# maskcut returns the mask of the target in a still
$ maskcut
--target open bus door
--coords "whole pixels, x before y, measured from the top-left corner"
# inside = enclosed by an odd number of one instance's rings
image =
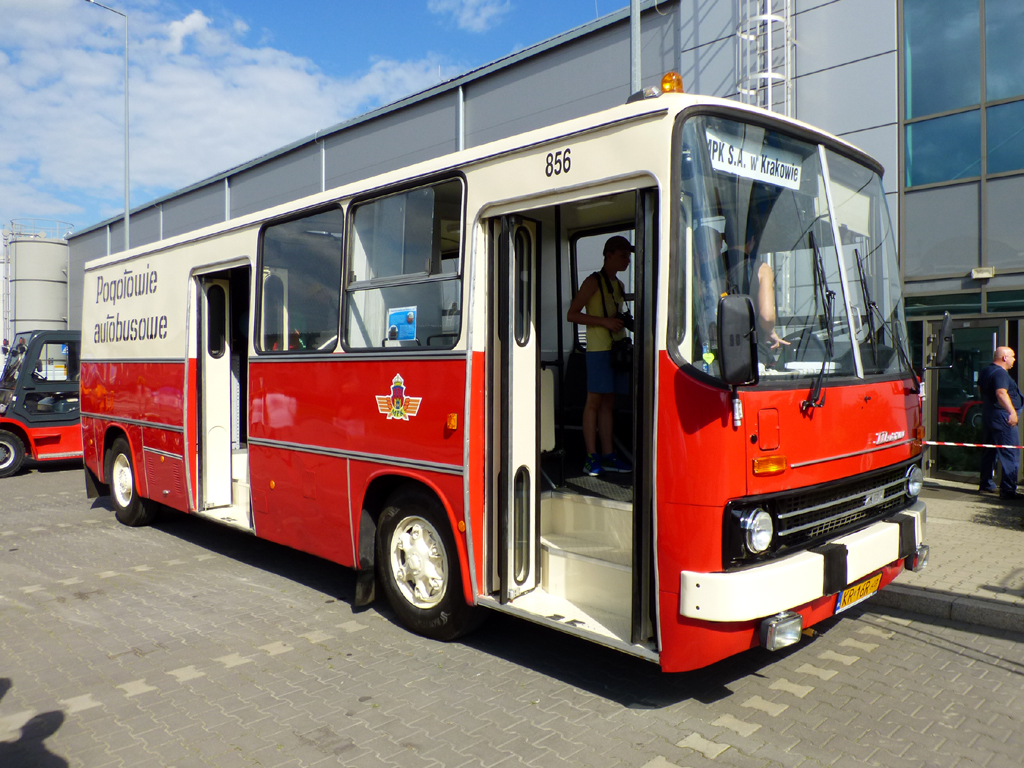
[[[248,351],[250,272],[249,266],[232,266],[213,272],[195,275],[196,315],[197,400],[198,412],[194,414],[198,453],[198,513],[243,530],[253,530],[249,488],[247,439],[248,429]]]
[[[537,587],[539,480],[538,422],[539,406],[540,341],[536,320],[538,281],[538,223],[518,216],[504,216],[501,220],[498,254],[498,338],[503,357],[500,391],[501,414],[500,419],[501,448],[498,513],[500,600],[503,604]]]
[[[657,190],[622,191],[554,206],[527,209],[531,218],[516,213],[491,220],[493,256],[491,358],[493,471],[492,598],[498,608],[650,658],[656,657],[653,515],[655,321],[657,232]],[[587,269],[611,233],[631,235],[636,247],[634,278],[635,352],[630,391],[618,400],[617,445],[634,464],[633,471],[602,477],[586,475],[582,433],[578,423],[587,395],[585,378],[560,362],[570,356],[559,333],[570,298],[578,286],[562,286],[562,277],[577,258],[580,236],[588,241]]]
[[[231,394],[229,284],[227,280],[205,276],[198,279],[200,302],[199,377],[200,432],[199,436],[201,509],[230,506],[232,502]]]

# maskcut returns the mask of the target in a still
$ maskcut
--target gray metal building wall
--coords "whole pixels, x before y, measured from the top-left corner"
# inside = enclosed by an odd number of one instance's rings
[[[456,150],[477,145],[623,103],[629,94],[629,17],[626,9],[390,106],[326,130],[269,155],[144,206],[132,214],[132,246],[152,242]],[[896,214],[897,128],[896,0],[796,0],[796,116],[847,138],[879,158],[887,168],[886,190],[893,195],[889,208]],[[646,0],[642,17],[643,85],[657,84],[665,70],[680,68],[687,91],[727,97],[736,95],[736,3],[726,0]],[[71,237],[71,326],[80,326],[82,273],[85,261],[122,248],[121,219],[112,219]]]
[[[600,110],[624,102],[629,94],[629,21],[627,12],[619,12],[387,107],[304,139],[269,155],[138,208],[132,212],[131,246],[143,245],[441,155]],[[665,71],[678,67],[679,35],[678,3],[645,1],[642,21],[643,85],[657,84]],[[80,326],[84,262],[123,249],[123,220],[116,218],[77,233],[70,240],[70,324],[76,328]]]

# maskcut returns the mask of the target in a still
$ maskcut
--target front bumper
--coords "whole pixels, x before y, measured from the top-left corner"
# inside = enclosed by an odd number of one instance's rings
[[[926,505],[918,499],[908,508],[888,519],[874,523],[859,531],[832,540],[827,544],[740,571],[712,573],[685,571],[680,572],[680,616],[713,622],[744,622],[758,619],[809,603],[826,595],[834,594],[860,579],[917,551],[925,539]]]

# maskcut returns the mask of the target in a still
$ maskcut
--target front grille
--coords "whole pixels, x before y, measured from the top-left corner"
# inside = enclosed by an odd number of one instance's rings
[[[905,494],[905,477],[908,468],[916,459],[878,471],[812,487],[737,500],[726,507],[723,554],[726,567],[746,567],[820,544],[831,538],[853,532],[904,509],[911,501]],[[745,512],[757,506],[771,513],[775,527],[775,534],[770,550],[760,555],[752,555],[745,546],[740,521]]]
[[[835,483],[823,488],[776,498],[768,506],[775,516],[779,548],[789,549],[805,546],[825,537],[889,515],[906,506],[907,502],[904,492],[905,464],[868,477],[853,478]]]

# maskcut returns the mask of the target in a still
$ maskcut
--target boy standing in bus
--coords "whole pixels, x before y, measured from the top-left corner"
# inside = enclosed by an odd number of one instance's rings
[[[615,394],[626,394],[628,390],[628,371],[612,369],[612,343],[626,336],[625,322],[620,315],[624,297],[624,287],[615,275],[628,268],[634,248],[626,238],[617,235],[608,239],[603,250],[604,262],[601,270],[587,277],[582,283],[567,312],[567,321],[587,326],[586,360],[588,394],[583,414],[583,430],[587,456],[583,471],[590,476],[598,476],[605,472],[628,473],[633,468],[616,455],[613,445],[613,410]],[[599,434],[601,443],[601,454],[597,454],[597,440]]]

